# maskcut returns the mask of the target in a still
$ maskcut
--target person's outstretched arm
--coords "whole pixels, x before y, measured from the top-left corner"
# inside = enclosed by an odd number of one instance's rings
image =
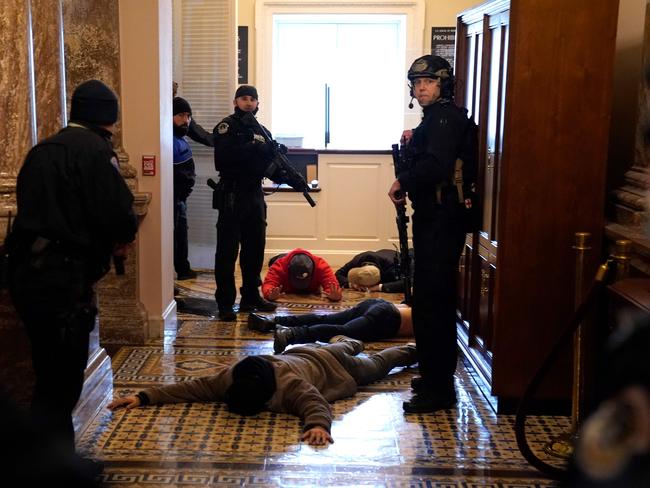
[[[207,131],[192,118],[191,117],[189,125],[188,136],[194,141],[207,146],[212,147],[214,146],[213,134]]]
[[[221,371],[215,375],[158,387],[146,389],[133,396],[129,396],[114,399],[107,407],[112,410],[122,407],[130,409],[140,406],[171,403],[219,401],[223,399],[225,390],[227,386],[224,376],[228,370]]]
[[[330,434],[332,415],[330,404],[314,386],[298,376],[294,376],[283,385],[281,405],[284,411],[298,415],[304,422],[304,427],[301,439],[311,445],[324,445],[334,442]]]

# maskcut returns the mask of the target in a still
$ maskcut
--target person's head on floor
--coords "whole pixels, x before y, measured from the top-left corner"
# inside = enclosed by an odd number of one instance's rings
[[[173,126],[174,134],[178,137],[183,137],[188,133],[190,120],[192,115],[192,110],[188,101],[180,97],[175,97],[173,100],[173,120],[174,128]]]
[[[113,133],[115,125],[118,119],[118,110],[119,106],[116,94],[105,84],[98,80],[89,80],[82,83],[75,88],[71,99],[70,122],[76,122],[87,123],[101,127]]]
[[[251,85],[242,85],[237,88],[233,102],[236,111],[241,112],[249,112],[255,115],[259,109],[259,99],[257,89]]]
[[[583,424],[577,442],[574,461],[581,475],[582,484],[571,484],[568,486],[650,486],[650,362],[647,355],[650,350],[650,316],[644,315],[626,319],[609,338],[603,360],[598,386],[602,400],[598,407]],[[594,484],[584,484],[585,480]]]
[[[348,281],[350,287],[362,287],[367,288],[379,284],[381,279],[381,274],[379,268],[373,263],[364,263],[359,267],[351,268],[348,273]]]
[[[311,282],[314,269],[314,262],[309,255],[302,253],[296,253],[291,258],[288,265],[289,282],[293,288],[299,291],[307,290]]]
[[[231,412],[246,416],[254,415],[262,411],[277,389],[273,365],[269,361],[258,356],[249,356],[237,363],[234,367],[232,373],[232,383],[226,392],[225,402]]]

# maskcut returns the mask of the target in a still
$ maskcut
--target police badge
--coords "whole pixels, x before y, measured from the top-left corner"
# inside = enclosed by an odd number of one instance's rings
[[[228,132],[229,128],[229,127],[228,123],[224,122],[221,122],[217,127],[217,132],[222,135]]]

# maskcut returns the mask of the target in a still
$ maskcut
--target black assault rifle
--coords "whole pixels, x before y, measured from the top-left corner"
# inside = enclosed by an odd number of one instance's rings
[[[404,303],[411,305],[412,301],[411,276],[411,267],[408,242],[408,226],[409,218],[406,214],[406,204],[396,206],[397,217],[396,218],[399,240],[399,274],[401,274],[404,285],[404,290],[405,296]],[[397,177],[401,171],[405,170],[410,164],[409,158],[404,155],[406,151],[397,144],[392,144],[392,155],[394,164],[395,176]]]
[[[264,176],[279,184],[285,183],[295,190],[301,192],[312,208],[317,204],[308,193],[309,187],[303,175],[296,170],[291,164],[282,148],[276,141],[272,139],[268,131],[260,124],[252,113],[249,112],[242,117],[243,121],[254,126],[258,127],[266,142],[272,149],[272,158],[264,173]]]

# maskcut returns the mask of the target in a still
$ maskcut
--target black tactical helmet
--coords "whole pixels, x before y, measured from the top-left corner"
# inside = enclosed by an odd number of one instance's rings
[[[448,61],[439,56],[433,55],[425,55],[416,59],[409,68],[407,76],[411,83],[418,78],[432,78],[441,80],[441,98],[453,100],[454,82],[453,71]],[[411,96],[414,96],[412,86],[411,88]]]
[[[412,64],[407,76],[410,81],[412,81],[417,78],[427,77],[430,78],[439,78],[443,79],[451,76],[451,66],[445,59],[439,56],[431,55],[426,55],[416,59]]]

